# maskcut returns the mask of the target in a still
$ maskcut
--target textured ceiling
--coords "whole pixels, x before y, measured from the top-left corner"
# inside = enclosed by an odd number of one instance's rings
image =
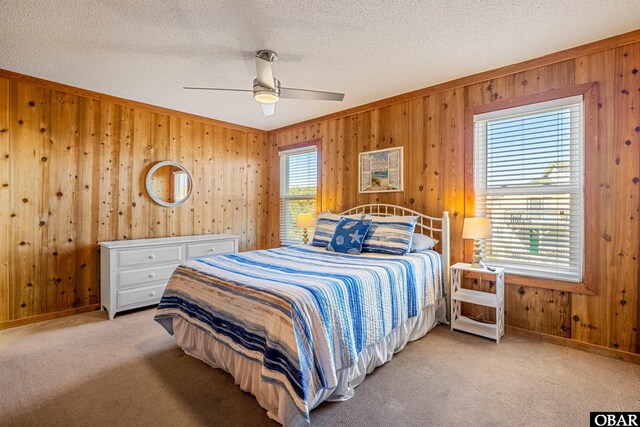
[[[11,70],[112,95],[268,130],[493,68],[503,66],[640,28],[640,0],[568,0],[316,1],[283,1],[109,0],[1,0],[0,5],[0,68]],[[281,58],[274,64],[274,75],[287,87],[346,92],[344,102],[282,100],[277,104],[275,117],[264,117],[250,93],[183,92],[182,85],[227,87],[250,89],[255,75],[252,51],[265,48],[275,50]]]

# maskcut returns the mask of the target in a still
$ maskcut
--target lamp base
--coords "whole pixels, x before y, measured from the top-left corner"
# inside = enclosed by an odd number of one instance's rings
[[[307,228],[304,228],[303,231],[303,244],[307,245],[309,240],[308,237],[308,233]]]
[[[481,242],[478,240],[474,240],[474,247],[473,256],[472,260],[471,267],[476,268],[484,268],[484,267],[481,263],[482,258],[481,251]]]

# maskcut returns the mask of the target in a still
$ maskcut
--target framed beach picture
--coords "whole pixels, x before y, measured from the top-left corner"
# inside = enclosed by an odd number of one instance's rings
[[[385,149],[365,152],[359,154],[359,193],[392,192],[403,191],[403,147]]]

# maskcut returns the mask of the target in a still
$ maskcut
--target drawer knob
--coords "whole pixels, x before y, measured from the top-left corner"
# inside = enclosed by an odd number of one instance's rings
[[[147,257],[150,259],[155,259],[155,254],[151,254]]]
[[[156,292],[155,291],[151,291],[149,294],[150,297],[154,297],[156,294]]]
[[[151,279],[155,277],[155,273],[151,273],[148,275],[148,279],[149,278]]]
[[[215,252],[215,248],[211,248],[207,251],[211,252]]]

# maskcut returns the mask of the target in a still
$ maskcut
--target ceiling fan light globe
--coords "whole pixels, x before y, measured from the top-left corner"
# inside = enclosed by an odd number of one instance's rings
[[[254,93],[254,99],[259,102],[261,103],[270,104],[278,102],[280,98],[279,97],[278,95],[272,92],[268,91],[258,91]]]

